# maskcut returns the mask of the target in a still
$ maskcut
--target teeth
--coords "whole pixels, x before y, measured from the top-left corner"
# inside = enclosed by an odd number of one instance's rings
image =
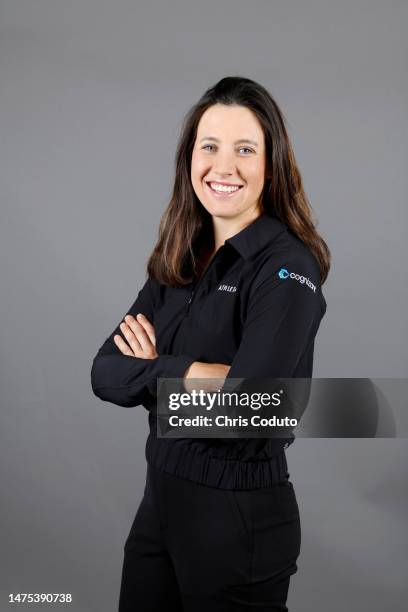
[[[219,185],[214,183],[210,183],[211,188],[216,191],[223,192],[232,192],[236,191],[241,187],[237,186],[231,186]]]

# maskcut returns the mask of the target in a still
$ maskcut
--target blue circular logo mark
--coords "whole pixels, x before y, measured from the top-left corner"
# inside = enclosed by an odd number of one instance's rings
[[[289,277],[289,273],[286,268],[281,268],[278,274],[279,278],[284,279],[288,278]]]

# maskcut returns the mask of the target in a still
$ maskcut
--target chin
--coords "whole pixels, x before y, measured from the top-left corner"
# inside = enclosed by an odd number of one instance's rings
[[[214,205],[212,202],[210,206],[210,204],[203,205],[204,207],[211,216],[223,218],[232,218],[240,214],[243,211],[234,207],[230,207],[224,203],[220,203],[219,205]]]

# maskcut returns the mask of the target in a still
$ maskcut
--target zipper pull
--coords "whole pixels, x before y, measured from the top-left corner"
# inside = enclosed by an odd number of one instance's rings
[[[188,303],[189,305],[192,301],[194,294],[194,290],[193,290],[190,295],[189,300],[188,298]]]

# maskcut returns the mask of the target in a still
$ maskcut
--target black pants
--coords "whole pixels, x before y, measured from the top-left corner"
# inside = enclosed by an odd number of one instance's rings
[[[239,612],[251,609],[261,612],[287,611],[286,602],[290,576],[297,571],[296,561],[300,551],[301,532],[298,506],[292,483],[288,481],[265,488],[245,491],[218,489],[197,484],[148,466],[144,494],[126,541],[118,612]]]

